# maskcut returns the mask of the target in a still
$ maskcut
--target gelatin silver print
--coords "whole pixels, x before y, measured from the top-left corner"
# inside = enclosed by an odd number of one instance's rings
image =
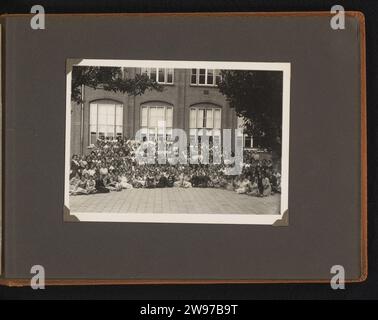
[[[201,223],[287,225],[288,205],[289,122],[290,88],[290,63],[118,60],[67,59],[65,188],[65,221],[78,221],[169,223]]]

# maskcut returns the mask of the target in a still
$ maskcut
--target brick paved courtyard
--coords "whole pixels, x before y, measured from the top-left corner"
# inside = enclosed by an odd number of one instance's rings
[[[191,188],[187,189],[179,188],[157,188],[155,189],[139,189],[123,190],[119,192],[113,192],[106,194],[101,194],[70,196],[70,208],[72,213],[76,212],[121,213],[183,213],[216,214],[279,214],[280,194],[262,198],[245,195],[240,195],[234,192],[221,189],[205,188]]]

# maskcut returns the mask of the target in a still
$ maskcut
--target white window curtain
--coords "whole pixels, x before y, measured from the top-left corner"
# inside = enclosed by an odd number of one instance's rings
[[[221,129],[221,110],[219,109],[214,109],[214,128],[217,129]]]
[[[221,109],[217,108],[191,108],[190,110],[190,114],[189,125],[190,129],[200,129],[204,128],[211,129],[221,129]]]
[[[196,127],[198,128],[202,128],[204,127],[203,124],[204,113],[204,109],[197,109],[197,123]]]
[[[148,107],[142,107],[141,112],[141,126],[143,127],[147,127],[148,121]]]
[[[208,128],[212,129],[213,127],[213,110],[215,109],[207,109],[206,112],[206,122],[205,127]]]
[[[191,108],[190,111],[190,128],[192,129],[197,128],[196,123],[196,117],[197,109],[193,108]]]
[[[114,138],[117,136],[122,136],[123,132],[123,104],[105,103],[90,103],[90,116],[89,123],[90,139],[90,143],[93,144],[96,142],[97,138],[104,137]]]
[[[144,135],[148,137],[148,139],[152,140],[156,139],[158,134],[161,135],[164,130],[158,126],[164,123],[165,125],[165,130],[166,135],[172,135],[173,119],[173,107],[169,106],[142,106],[141,111],[141,128]]]

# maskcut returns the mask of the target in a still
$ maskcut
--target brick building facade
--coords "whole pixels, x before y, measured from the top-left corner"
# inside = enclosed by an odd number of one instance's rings
[[[220,71],[212,69],[202,69],[124,68],[125,77],[134,77],[136,73],[145,73],[163,85],[163,91],[146,91],[142,96],[130,96],[126,94],[111,92],[99,89],[84,88],[84,104],[78,104],[72,103],[71,122],[71,154],[79,154],[86,153],[90,144],[95,142],[98,137],[113,137],[120,136],[133,139],[138,129],[149,139],[155,139],[160,133],[158,126],[163,120],[166,128],[165,133],[169,136],[172,128],[179,128],[185,130],[189,141],[189,135],[203,134],[202,130],[206,129],[207,135],[214,136],[221,136],[221,129],[236,129],[240,123],[234,109],[230,108],[225,96],[220,93],[216,85]],[[252,147],[252,140],[247,137],[244,143],[246,147]]]

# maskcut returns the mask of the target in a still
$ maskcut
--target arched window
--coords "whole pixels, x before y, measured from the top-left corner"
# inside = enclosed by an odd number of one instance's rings
[[[189,119],[190,134],[191,136],[198,135],[202,135],[205,130],[208,136],[220,136],[221,122],[221,108],[213,107],[209,105],[205,105],[203,106],[190,107],[190,121]]]
[[[90,104],[90,118],[89,125],[90,139],[90,143],[93,144],[96,142],[97,138],[106,138],[113,139],[117,137],[123,135],[123,105],[118,103],[106,102],[94,102]]]
[[[189,138],[191,145],[198,144],[199,148],[198,152],[201,154],[201,146],[204,142],[205,136],[210,145],[216,144],[216,145],[220,146],[221,138],[221,109],[219,106],[209,103],[200,103],[190,107],[189,124],[190,131],[189,134]]]
[[[160,103],[157,104],[149,103],[141,106],[141,117],[140,115],[141,123],[141,128],[142,136],[146,136],[148,140],[155,140],[161,138],[165,135],[165,139],[169,139],[172,135],[173,117],[173,107],[169,105],[164,105]]]

